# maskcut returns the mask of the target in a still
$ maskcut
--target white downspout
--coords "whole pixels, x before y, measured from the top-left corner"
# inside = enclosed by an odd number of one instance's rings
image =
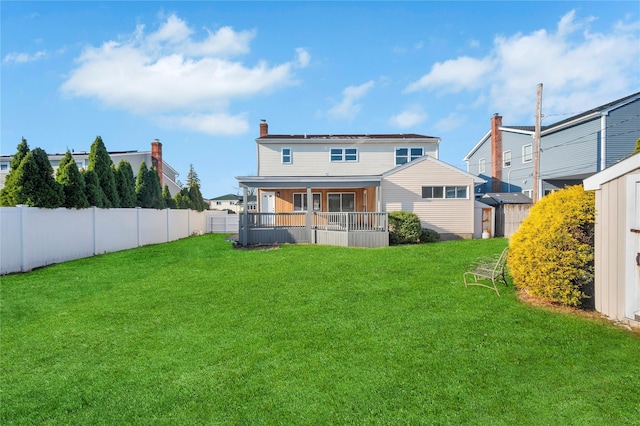
[[[596,171],[598,172],[606,168],[606,129],[606,123],[607,113],[603,113],[601,117],[601,144],[600,151],[601,161],[599,167]]]

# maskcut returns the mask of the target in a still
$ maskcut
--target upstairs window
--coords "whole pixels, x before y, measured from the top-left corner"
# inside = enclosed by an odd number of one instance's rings
[[[421,146],[420,148],[396,148],[395,153],[395,165],[401,165],[414,160],[424,155],[424,150]]]
[[[481,158],[480,160],[479,158],[478,172],[481,174],[486,172],[485,158]]]
[[[330,156],[331,162],[354,162],[358,161],[358,153],[357,148],[332,148],[330,151]]]
[[[291,164],[292,162],[292,157],[291,148],[282,148],[281,152],[282,156],[282,163],[285,164]]]
[[[511,166],[511,151],[507,151],[503,152],[503,168],[507,168]]]
[[[522,148],[522,153],[523,163],[527,163],[532,161],[533,154],[532,145],[533,144],[527,144],[529,145],[524,145]]]

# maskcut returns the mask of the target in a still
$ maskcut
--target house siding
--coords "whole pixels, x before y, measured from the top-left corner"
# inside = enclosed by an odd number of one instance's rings
[[[606,167],[609,167],[634,152],[635,142],[640,136],[640,127],[638,124],[638,117],[640,117],[640,99],[610,111],[606,119]]]
[[[521,192],[525,190],[531,190],[533,187],[533,161],[526,163],[523,162],[522,150],[524,145],[533,144],[534,140],[532,136],[528,134],[517,133],[503,130],[502,144],[503,152],[507,151],[511,151],[511,167],[503,167],[502,172],[502,192]]]
[[[472,174],[480,177],[486,180],[487,182],[477,186],[475,190],[475,194],[485,194],[491,187],[493,170],[491,156],[491,139],[487,138],[479,148],[468,158],[467,163],[468,161],[467,171]],[[483,158],[485,159],[485,172],[480,174],[479,167],[479,160]]]
[[[431,161],[422,161],[404,169],[385,177],[382,181],[381,186],[383,211],[389,212],[402,210],[411,211],[418,215],[424,228],[432,229],[440,233],[444,239],[459,238],[472,238],[474,230],[474,217],[473,180],[464,174],[453,169]],[[469,199],[446,199],[438,200],[422,198],[422,186],[468,186]]]
[[[326,175],[337,176],[370,175],[381,174],[395,167],[395,147],[423,147],[424,154],[437,158],[438,152],[437,143],[430,143],[401,140],[390,142],[354,143],[350,140],[320,143],[315,142],[307,143],[293,143],[293,141],[284,141],[280,143],[258,143],[258,155],[259,161],[258,176],[322,176]],[[352,162],[331,162],[330,157],[331,148],[358,148],[358,161]],[[281,151],[283,147],[292,149],[292,164],[282,164],[281,157]]]
[[[599,172],[599,167],[601,136],[601,126],[599,117],[592,120],[560,131],[541,136],[540,146],[540,179],[548,179]]]

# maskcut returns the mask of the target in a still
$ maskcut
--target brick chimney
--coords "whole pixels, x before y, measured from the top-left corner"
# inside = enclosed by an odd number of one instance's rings
[[[495,113],[491,120],[491,145],[492,179],[491,192],[502,192],[502,132],[500,128],[502,125],[502,117],[497,113]]]
[[[151,144],[151,152],[152,166],[156,167],[161,186],[163,188],[163,171],[162,148],[162,143],[156,138]]]
[[[264,137],[268,135],[268,124],[267,124],[265,119],[261,119],[260,122],[260,137]]]

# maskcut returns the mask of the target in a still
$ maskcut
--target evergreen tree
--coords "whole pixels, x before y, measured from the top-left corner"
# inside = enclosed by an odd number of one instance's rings
[[[186,188],[190,188],[195,185],[200,186],[200,181],[198,176],[193,166],[193,164],[190,164],[189,171],[187,175]]]
[[[90,206],[94,206],[100,208],[105,208],[105,197],[102,190],[100,186],[98,177],[95,171],[90,170],[83,171],[83,175],[85,183],[85,190],[87,199]]]
[[[0,206],[15,206],[18,202],[17,188],[16,181],[17,171],[22,161],[30,151],[27,141],[24,136],[19,144],[18,144],[16,153],[13,156],[10,166],[10,170],[5,179],[5,185],[0,192]]]
[[[147,180],[150,191],[151,207],[157,209],[162,209],[166,208],[166,204],[164,200],[162,192],[162,188],[160,182],[157,169],[155,166],[152,166],[147,173]]]
[[[17,170],[16,182],[18,189],[16,193],[17,197],[17,204],[25,204],[33,207],[52,208],[56,208],[61,206],[64,200],[64,195],[61,186],[54,180],[52,168],[45,151],[39,148],[35,148],[26,155],[21,162]]]
[[[88,169],[96,172],[98,177],[99,183],[104,195],[104,203],[106,208],[119,207],[120,203],[114,173],[113,163],[100,136],[97,136],[94,142],[91,146],[89,157],[89,164]]]
[[[136,181],[135,181],[132,168],[129,162],[125,160],[121,160],[116,169],[116,181],[117,189],[120,201],[120,207],[125,208],[132,208],[136,206]]]
[[[204,201],[201,193],[199,185],[192,185],[188,190],[188,195],[191,202],[191,208],[200,212],[207,209],[207,205]]]
[[[175,201],[177,210],[178,209],[190,209],[192,208],[190,196],[189,198],[189,189],[187,188],[182,188],[175,196]]]
[[[69,208],[75,208],[77,209],[90,207],[85,192],[85,182],[70,151],[67,150],[59,165],[56,174],[56,181],[62,186],[64,194],[64,199],[63,206]]]
[[[175,198],[172,198],[169,190],[168,185],[165,184],[162,194],[164,200],[167,208],[174,209],[176,208],[176,203],[174,199]]]
[[[136,206],[144,208],[152,208],[151,193],[151,189],[148,182],[148,169],[144,160],[140,165],[136,179],[136,184],[135,188],[136,196]]]

